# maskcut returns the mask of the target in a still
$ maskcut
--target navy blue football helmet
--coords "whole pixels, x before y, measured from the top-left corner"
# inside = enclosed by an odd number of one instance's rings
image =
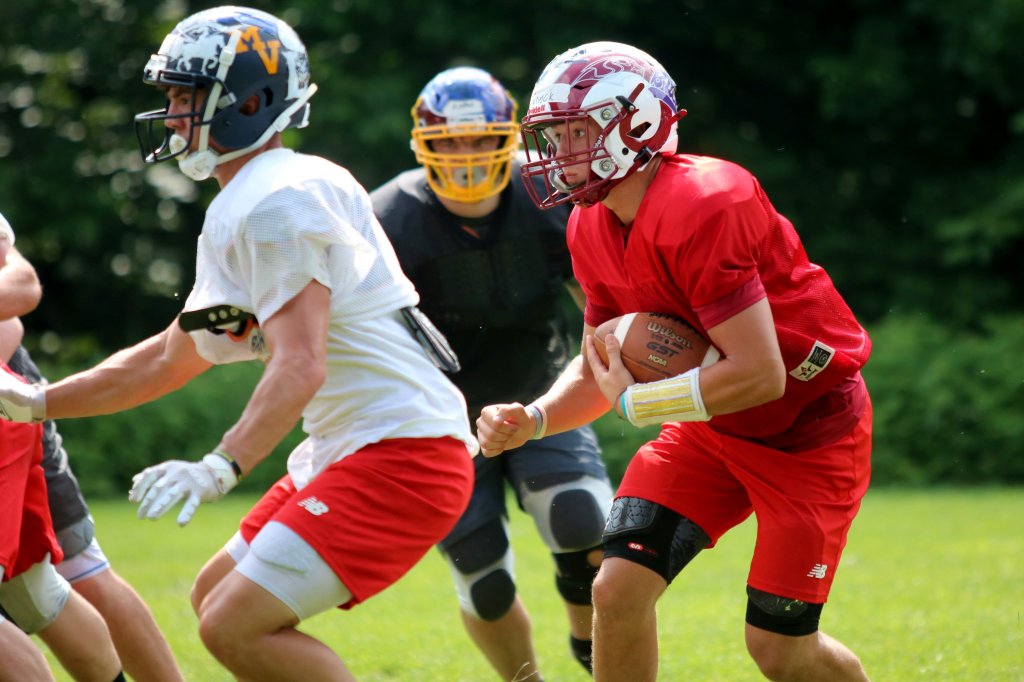
[[[176,87],[191,90],[193,106],[191,113],[168,115],[168,108],[138,114],[135,118],[135,127],[144,161],[151,163],[177,158],[184,173],[197,180],[208,178],[218,165],[261,146],[276,132],[308,124],[309,101],[317,87],[311,84],[307,51],[295,31],[283,21],[263,11],[247,8],[226,6],[199,12],[181,21],[165,39],[157,53],[151,56],[144,70],[144,83],[164,88]],[[164,121],[180,117],[191,118],[190,138],[198,134],[198,145],[193,149],[192,139],[183,139],[164,126]],[[260,98],[257,111],[242,113],[241,108],[254,93]],[[210,149],[211,138],[221,151]],[[195,96],[198,89],[205,97]]]

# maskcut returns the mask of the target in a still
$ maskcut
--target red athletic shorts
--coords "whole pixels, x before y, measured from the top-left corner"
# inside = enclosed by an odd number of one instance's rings
[[[799,453],[786,453],[717,433],[705,423],[667,423],[657,439],[642,446],[630,462],[616,496],[642,498],[670,508],[699,525],[715,541],[755,512],[757,520],[757,536],[747,584],[751,587],[780,596],[815,603],[825,603],[851,526],[869,484],[872,413],[869,402],[861,419],[853,431],[832,444]]]
[[[450,531],[467,506],[473,488],[473,465],[464,443],[451,437],[390,439],[369,445],[328,467],[299,492],[287,475],[274,484],[241,522],[241,534],[248,544],[269,520],[278,521],[297,533],[320,554],[354,597],[340,608],[351,608],[396,582]]]
[[[51,563],[59,563],[63,556],[55,535],[49,510],[46,483],[42,466],[42,425],[19,424],[0,420],[0,565],[3,569],[3,579],[7,580],[20,574],[45,558],[47,551],[51,554]]]

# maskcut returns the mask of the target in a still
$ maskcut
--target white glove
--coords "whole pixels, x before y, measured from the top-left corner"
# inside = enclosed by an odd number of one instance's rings
[[[206,455],[199,462],[187,462],[179,460],[172,460],[147,468],[133,477],[133,485],[129,495],[129,501],[140,504],[137,516],[141,518],[156,519],[162,516],[181,500],[185,500],[177,519],[178,526],[184,526],[191,520],[200,503],[216,501],[237,485],[239,478],[229,461],[220,455],[211,453]]]
[[[0,417],[9,421],[25,423],[36,423],[45,420],[45,389],[39,384],[28,384],[5,371],[0,370]]]

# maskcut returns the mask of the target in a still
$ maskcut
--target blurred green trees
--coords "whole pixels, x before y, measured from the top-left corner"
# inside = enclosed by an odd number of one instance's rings
[[[392,0],[255,0],[249,4],[274,12],[296,26],[309,50],[316,94],[309,129],[288,132],[290,144],[345,164],[370,189],[414,162],[408,147],[409,109],[431,75],[454,64],[474,64],[492,71],[526,107],[534,79],[550,58],[570,46],[602,38],[632,43],[658,58],[678,82],[678,101],[690,112],[681,124],[681,149],[737,161],[756,173],[778,209],[795,222],[814,261],[824,265],[876,340],[875,355],[865,372],[873,386],[876,415],[876,480],[923,483],[939,481],[1024,481],[1019,420],[1024,410],[1024,364],[1016,360],[1024,317],[1024,270],[1015,262],[1024,244],[1024,50],[1024,0],[858,1],[788,3],[729,0],[563,0],[559,3]],[[142,65],[177,20],[214,2],[118,0],[6,0],[0,7],[0,208],[18,231],[18,246],[39,270],[46,292],[42,306],[25,319],[32,353],[57,376],[170,324],[192,282],[195,237],[215,184],[192,184],[171,165],[143,168],[131,124],[134,113],[162,106],[158,92],[141,84]],[[66,426],[80,443],[99,429],[96,419]],[[147,424],[174,408],[147,411]]]

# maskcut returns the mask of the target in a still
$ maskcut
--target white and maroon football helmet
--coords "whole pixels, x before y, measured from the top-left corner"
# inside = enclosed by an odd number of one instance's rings
[[[535,203],[544,210],[568,201],[583,207],[602,201],[616,184],[645,167],[657,154],[674,154],[677,147],[677,121],[687,113],[677,107],[674,81],[660,64],[647,53],[628,45],[612,42],[593,42],[571,49],[555,57],[543,71],[533,90],[528,111],[522,122],[522,134],[528,161],[521,166],[521,173]],[[588,138],[568,151],[557,151],[554,141],[570,123],[593,121],[597,126],[586,126]],[[586,179],[570,184],[566,179],[564,169],[588,162],[591,171]],[[542,177],[546,195],[529,179]]]

